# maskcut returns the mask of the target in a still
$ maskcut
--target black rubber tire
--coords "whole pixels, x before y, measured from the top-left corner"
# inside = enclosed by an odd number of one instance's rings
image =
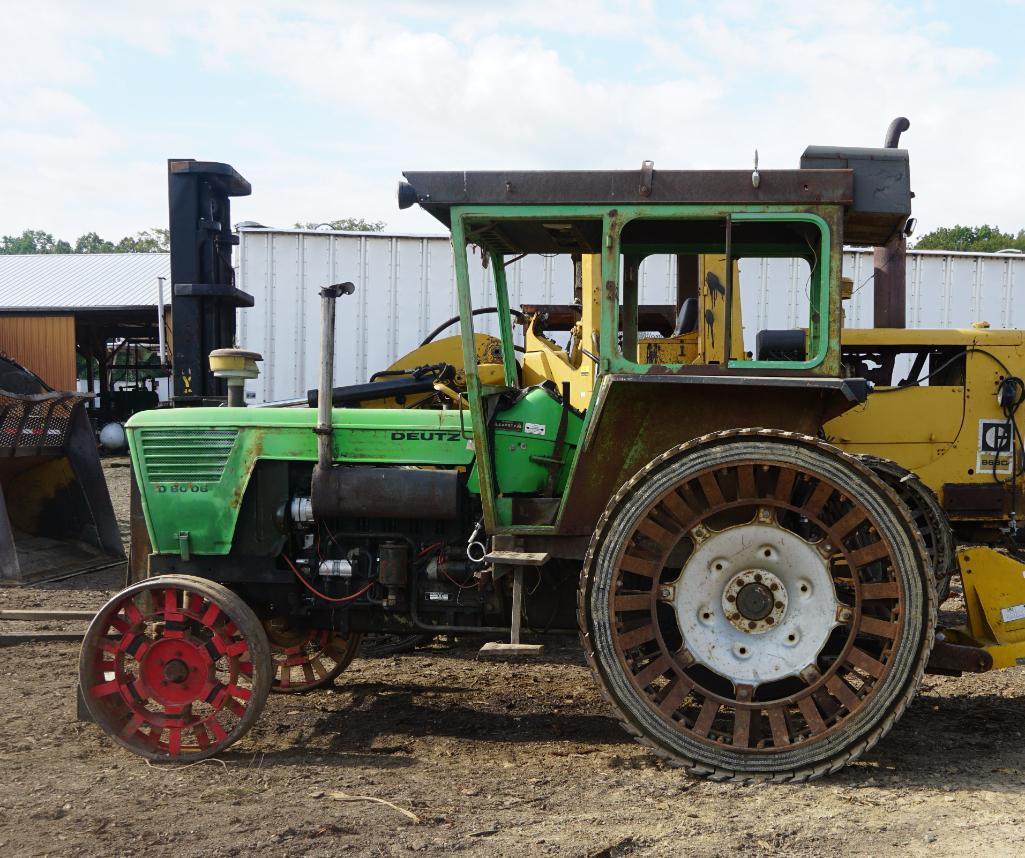
[[[803,782],[837,771],[876,744],[896,723],[919,688],[934,640],[936,598],[923,543],[902,501],[866,466],[857,459],[826,443],[804,435],[756,429],[744,429],[711,434],[672,449],[652,461],[617,492],[599,520],[584,562],[578,594],[578,617],[585,656],[603,694],[628,733],[668,763],[693,775],[718,781],[755,782]],[[775,461],[805,468],[812,466],[847,492],[855,493],[901,560],[898,571],[908,607],[901,618],[900,645],[895,651],[890,671],[866,704],[844,720],[848,725],[816,741],[799,743],[794,749],[774,753],[738,752],[725,745],[699,742],[682,728],[674,729],[656,715],[648,699],[636,693],[616,655],[610,625],[609,587],[617,570],[612,567],[625,534],[629,535],[648,507],[689,474],[730,461]]]
[[[121,591],[104,605],[91,622],[83,639],[79,662],[79,680],[85,705],[93,719],[114,742],[135,754],[154,761],[188,763],[214,756],[238,741],[252,726],[260,715],[269,694],[273,675],[270,647],[262,624],[250,607],[235,593],[218,583],[198,577],[182,575],[165,575],[147,578]],[[222,741],[215,742],[205,749],[176,756],[152,751],[123,739],[120,733],[117,715],[84,691],[93,683],[94,658],[97,641],[108,631],[113,613],[127,598],[147,590],[163,588],[172,583],[214,602],[235,625],[245,640],[253,667],[249,699],[243,715]]]
[[[907,505],[925,543],[933,571],[933,577],[937,591],[937,604],[941,605],[949,598],[952,577],[958,570],[956,538],[945,512],[935,494],[917,475],[892,460],[866,454],[858,454],[858,458],[867,464],[898,496]]]

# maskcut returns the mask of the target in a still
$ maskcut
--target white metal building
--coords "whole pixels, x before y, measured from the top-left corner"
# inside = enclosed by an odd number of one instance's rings
[[[454,265],[448,236],[254,229],[240,231],[237,286],[255,297],[255,307],[239,311],[239,345],[262,353],[265,359],[260,378],[249,386],[250,403],[298,397],[317,384],[319,360],[319,290],[323,285],[351,279],[358,287],[354,296],[339,301],[335,384],[359,383],[417,346],[432,329],[457,313]],[[1025,256],[1018,254],[979,254],[913,250],[908,257],[907,321],[910,328],[968,327],[973,321],[986,320],[994,327],[1025,326]],[[788,259],[743,260],[740,265],[746,348],[753,349],[758,330],[804,326],[808,266]],[[509,268],[510,304],[569,302],[570,264],[568,256],[528,256]],[[854,297],[845,303],[847,326],[871,327],[873,312],[873,258],[870,250],[847,250],[844,256],[844,274],[854,281]],[[641,303],[675,303],[675,256],[649,258],[641,267]],[[491,305],[490,271],[480,268],[474,307]],[[494,317],[480,317],[477,329],[495,333]]]

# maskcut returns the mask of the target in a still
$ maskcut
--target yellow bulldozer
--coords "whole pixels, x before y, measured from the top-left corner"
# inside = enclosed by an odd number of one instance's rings
[[[981,671],[1025,662],[1025,553],[1016,550],[1017,519],[1025,507],[1025,457],[1014,413],[1025,398],[1025,334],[1016,330],[994,330],[981,323],[965,329],[917,330],[899,328],[842,330],[844,374],[866,378],[874,387],[867,401],[825,424],[825,439],[868,463],[904,501],[918,526],[932,564],[940,601],[949,596],[951,577],[961,573],[968,623],[941,630],[944,640],[970,649],[951,648],[950,671]],[[676,259],[679,286],[676,304],[638,306],[637,342],[619,342],[623,352],[648,365],[805,358],[806,328],[758,332],[753,353],[744,349],[741,299],[744,284],[736,261],[727,272],[724,258],[695,255]],[[524,330],[518,370],[525,385],[547,382],[568,393],[573,407],[581,411],[590,406],[599,359],[595,322],[602,287],[597,256],[575,259],[575,303],[566,305],[524,305],[512,314]],[[462,360],[458,336],[429,341],[394,364],[375,381],[439,366],[449,366],[449,380],[434,381],[434,388],[450,390],[436,401],[452,401],[451,389],[460,387]],[[637,288],[644,258],[626,258],[623,267],[623,292]],[[478,333],[478,362],[483,373],[493,363],[491,338]],[[377,405],[432,407],[430,392],[416,401],[374,400]],[[840,296],[849,297],[852,290],[848,280]]]

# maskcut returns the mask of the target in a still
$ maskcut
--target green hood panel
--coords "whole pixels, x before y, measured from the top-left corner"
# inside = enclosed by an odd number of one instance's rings
[[[178,553],[183,550],[202,555],[223,555],[229,553],[242,499],[257,460],[264,459],[313,463],[316,459],[316,409],[186,408],[140,412],[127,423],[129,445],[153,550],[158,553]],[[410,465],[471,468],[473,461],[472,445],[461,429],[459,411],[376,409],[333,409],[334,461],[358,464]]]

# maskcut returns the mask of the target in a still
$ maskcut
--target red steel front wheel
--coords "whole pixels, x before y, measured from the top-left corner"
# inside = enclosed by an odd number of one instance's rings
[[[82,644],[79,668],[83,699],[94,720],[116,743],[150,760],[193,761],[213,756],[237,741],[254,723],[266,701],[273,678],[273,668],[267,636],[255,613],[234,593],[217,583],[189,576],[170,575],[146,579],[119,593],[102,608],[90,625]]]

